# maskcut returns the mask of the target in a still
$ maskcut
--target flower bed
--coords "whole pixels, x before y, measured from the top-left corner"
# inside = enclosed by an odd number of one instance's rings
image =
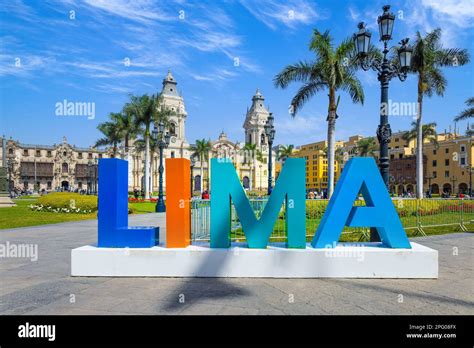
[[[58,213],[64,213],[87,214],[97,211],[97,197],[95,196],[82,195],[77,193],[61,192],[53,192],[55,193],[50,193],[39,198],[35,204],[29,205],[29,208],[34,211],[44,211]]]

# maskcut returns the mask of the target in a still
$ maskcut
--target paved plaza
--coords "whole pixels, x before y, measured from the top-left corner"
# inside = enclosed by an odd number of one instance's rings
[[[439,280],[391,279],[271,279],[163,278],[120,278],[70,277],[70,249],[97,242],[97,220],[5,230],[0,230],[0,244],[38,244],[38,261],[12,257],[0,259],[0,314],[24,314],[31,315],[56,314],[259,314],[474,314],[474,293],[473,266],[474,234],[462,233],[416,238],[417,242],[439,251]],[[130,225],[158,225],[164,230],[164,214],[130,215]]]

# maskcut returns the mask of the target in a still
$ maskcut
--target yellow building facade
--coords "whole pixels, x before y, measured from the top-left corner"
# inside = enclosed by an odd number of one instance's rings
[[[328,163],[325,149],[327,148],[327,140],[304,145],[303,145],[294,153],[293,157],[302,158],[306,159],[306,191],[317,191],[319,192],[326,191],[328,186]],[[339,178],[340,172],[340,164],[335,160],[335,181]],[[336,143],[336,148],[341,147],[344,143],[338,140]]]

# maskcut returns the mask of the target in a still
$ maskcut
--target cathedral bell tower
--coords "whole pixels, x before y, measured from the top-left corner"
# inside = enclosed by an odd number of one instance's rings
[[[258,148],[266,148],[268,143],[266,137],[264,127],[267,120],[269,116],[269,112],[267,108],[264,103],[265,99],[258,89],[257,89],[255,94],[252,98],[252,103],[251,107],[247,109],[246,117],[244,122],[243,127],[245,131],[245,143],[256,144]]]

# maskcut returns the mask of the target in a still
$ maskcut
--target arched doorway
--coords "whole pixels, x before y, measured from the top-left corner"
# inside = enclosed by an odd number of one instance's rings
[[[395,185],[390,185],[390,194],[395,194],[396,193],[396,189]]]
[[[250,182],[249,177],[245,176],[243,178],[243,185],[244,189],[249,189],[250,187]]]
[[[468,193],[468,185],[465,183],[460,183],[459,186],[459,193],[466,194]]]
[[[434,194],[439,194],[439,188],[438,184],[432,184],[431,189],[431,193]]]
[[[447,183],[443,185],[443,192],[446,193],[451,194],[452,190],[451,188],[451,184]]]
[[[401,183],[399,186],[398,184],[398,190],[397,192],[399,195],[404,194],[405,190],[404,191],[404,187]]]
[[[201,191],[201,177],[200,175],[196,175],[194,178],[194,188],[193,186],[194,191]]]
[[[68,191],[69,189],[69,182],[65,180],[66,181],[62,181],[61,183],[61,187],[63,191]]]
[[[413,193],[413,185],[409,184],[408,184],[406,189],[407,193]]]

